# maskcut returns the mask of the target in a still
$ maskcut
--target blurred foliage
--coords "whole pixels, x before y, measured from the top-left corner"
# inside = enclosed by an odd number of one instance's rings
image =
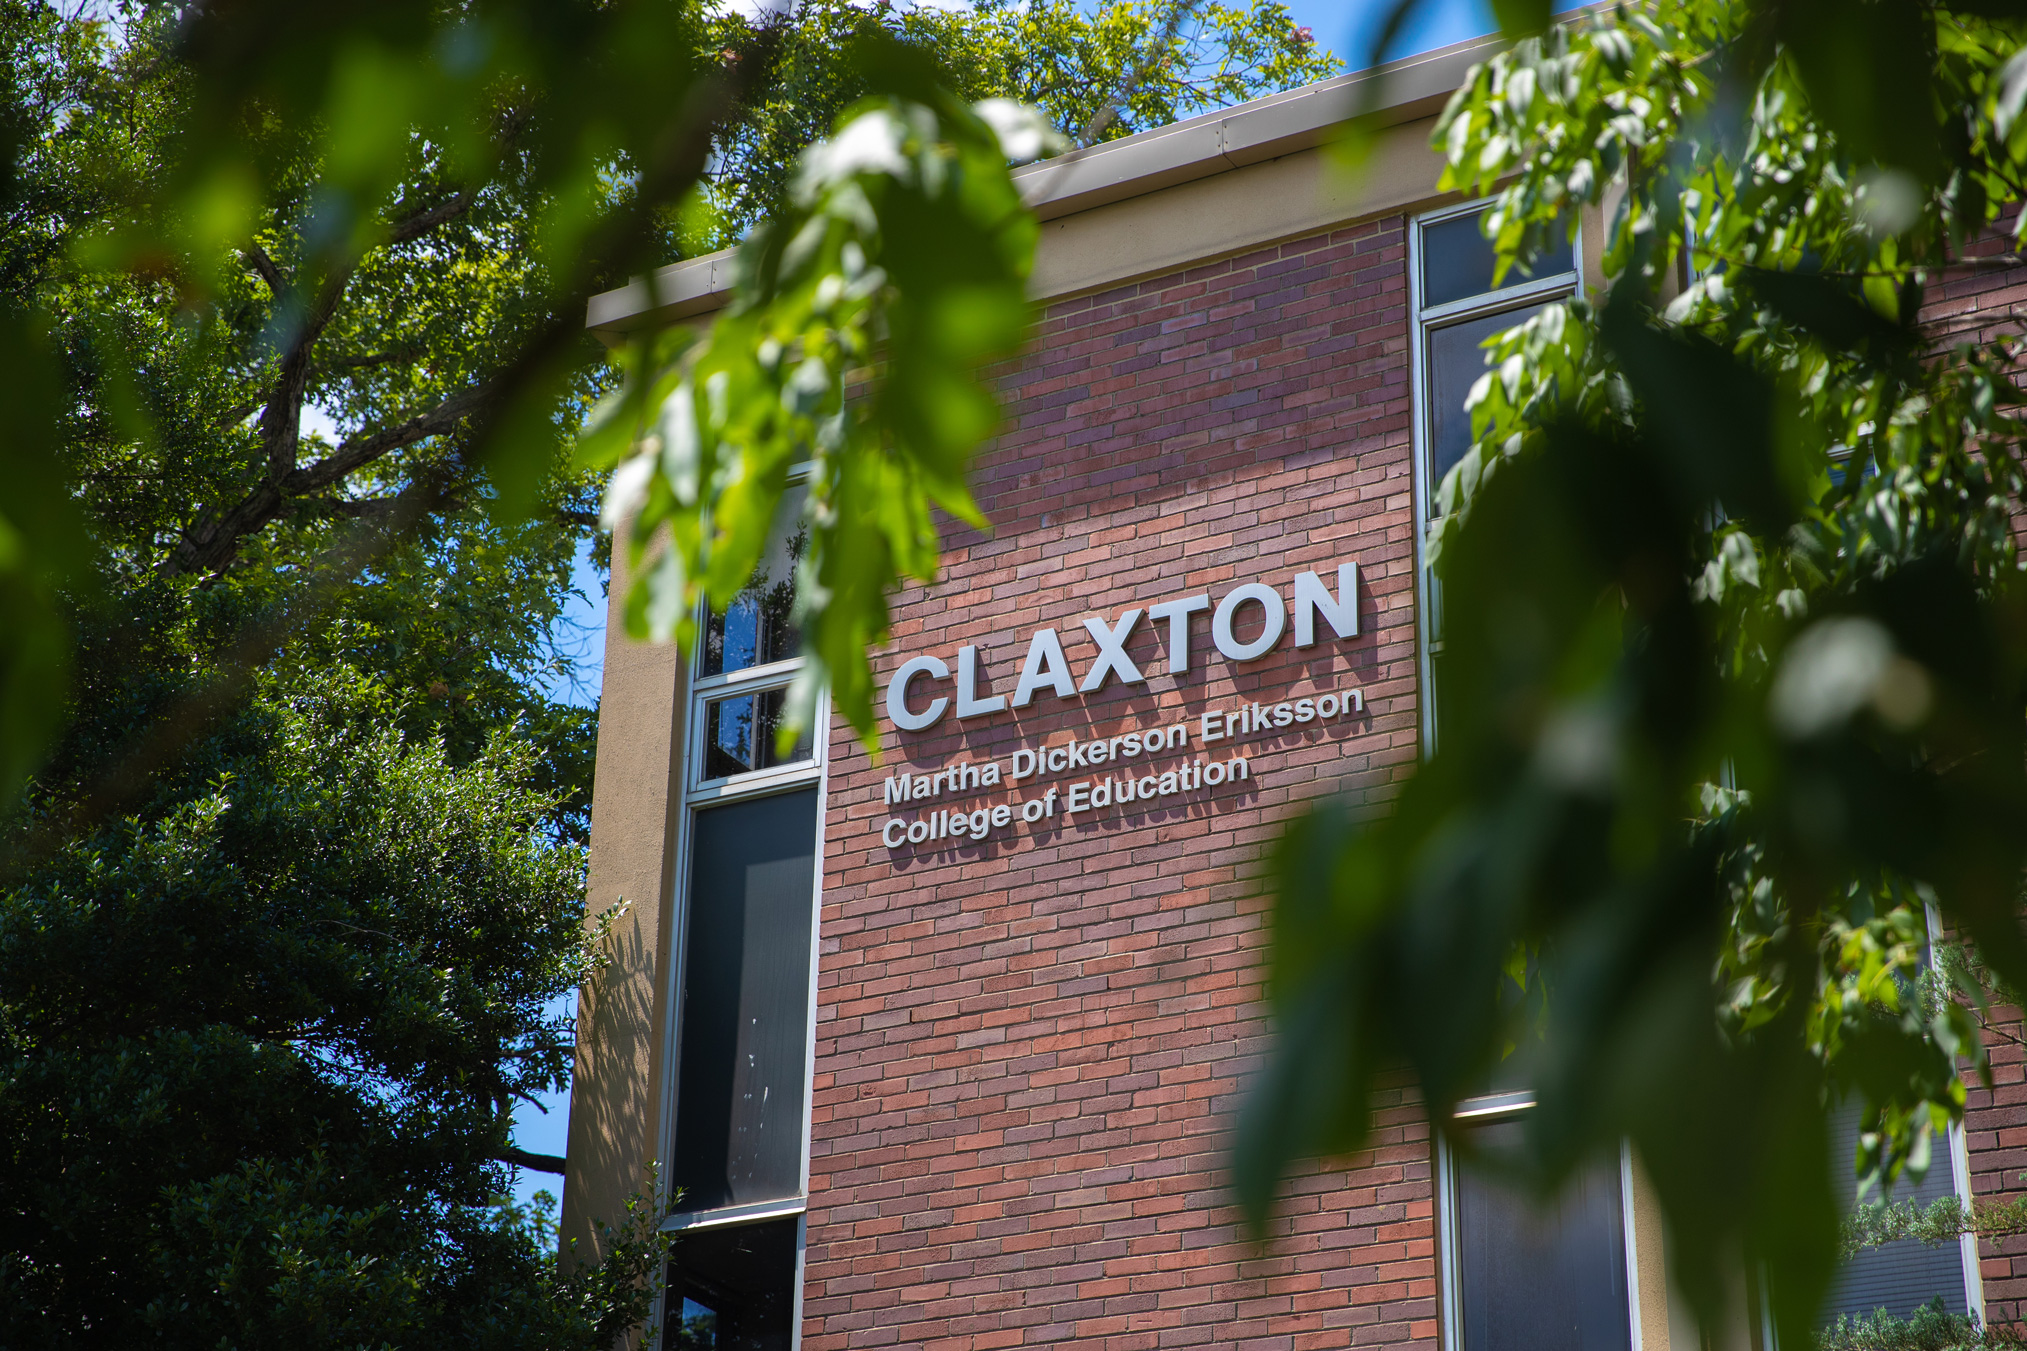
[[[602,470],[625,461],[608,490],[606,524],[631,520],[631,560],[642,571],[625,604],[631,634],[690,645],[699,604],[731,605],[758,563],[792,466],[811,464],[794,617],[808,655],[779,734],[785,749],[809,724],[821,689],[869,744],[873,735],[868,650],[887,636],[887,594],[904,579],[935,580],[938,544],[931,507],[983,528],[966,483],[972,456],[997,422],[984,371],[1016,350],[1027,329],[1024,285],[1038,234],[1003,166],[1065,149],[1079,136],[1101,140],[1334,73],[1340,66],[1270,0],[1243,9],[1146,3],[988,3],[961,11],[816,0],[788,14],[719,13],[709,31],[732,67],[761,74],[757,96],[740,101],[701,188],[677,213],[677,234],[687,250],[740,240],[733,301],[704,335],[689,329],[636,334],[615,359],[626,385],[595,414],[576,463]],[[841,129],[829,150],[800,154],[834,119]]]
[[[854,707],[896,570],[933,572],[932,500],[964,509],[967,458],[993,422],[977,369],[1021,341],[1034,223],[1010,187],[1007,159],[1054,144],[1043,119],[1003,98],[1045,88],[1066,117],[1119,97],[1128,127],[1297,81],[1330,68],[1272,3],[1243,11],[1033,10],[1046,35],[1003,11],[905,16],[820,7],[760,24],[672,0],[377,0],[350,5],[0,2],[0,411],[0,1109],[0,1343],[608,1345],[647,1315],[664,1249],[652,1179],[614,1228],[557,1256],[548,1213],[502,1201],[517,1166],[559,1167],[510,1144],[514,1105],[567,1084],[573,1027],[547,1010],[597,969],[608,915],[586,932],[582,892],[594,715],[552,693],[575,678],[557,627],[580,548],[602,542],[602,479],[648,421],[675,438],[623,473],[649,522],[697,517],[630,611],[635,628],[682,632],[670,608],[737,591],[790,461],[820,459],[800,619]],[[583,329],[588,297],[781,212],[746,248],[741,299],[708,337],[645,334],[614,368]],[[864,113],[810,157],[792,194],[789,168],[852,107]],[[587,412],[609,393],[603,432],[571,456]],[[968,61],[958,96],[936,60]]]
[[[790,15],[777,11],[758,16],[728,7],[710,20],[709,41],[715,49],[743,60],[756,51],[772,63],[756,97],[741,102],[698,197],[686,205],[682,223],[684,247],[699,252],[733,244],[753,223],[784,207],[800,151],[827,133],[840,113],[873,91],[867,75],[850,56],[854,41],[881,34],[932,56],[953,81],[952,92],[962,99],[1009,98],[1041,109],[1054,127],[1076,142],[1110,140],[1339,74],[1344,67],[1276,0],[1182,5],[1169,0],[1113,0],[1093,5],[1071,0],[992,0],[962,8],[804,0]]]
[[[907,47],[867,48],[860,61],[906,93],[864,103],[847,114],[841,133],[803,158],[788,209],[748,235],[737,255],[733,301],[704,334],[678,329],[634,339],[620,358],[627,382],[599,408],[579,447],[585,464],[620,464],[607,493],[607,522],[630,521],[630,559],[642,578],[626,599],[625,624],[637,636],[692,644],[700,599],[724,611],[755,573],[793,466],[810,463],[793,615],[806,655],[780,736],[787,747],[810,722],[823,689],[863,737],[873,737],[869,647],[887,634],[887,595],[904,576],[933,581],[938,555],[932,504],[978,527],[986,525],[966,486],[971,455],[994,429],[998,409],[982,373],[1023,341],[1029,312],[1024,286],[1039,229],[1006,171],[1007,158],[1034,159],[1057,139],[1035,111],[1004,100],[967,107],[931,83],[932,68]]]
[[[593,532],[596,479],[559,455],[590,404],[617,380],[581,327],[584,300],[656,262],[733,242],[769,212],[784,210],[797,157],[853,105],[924,69],[965,99],[1038,99],[1051,117],[1108,137],[1329,74],[1337,65],[1277,6],[1111,4],[892,10],[826,2],[756,18],[657,0],[612,4],[485,0],[431,7],[383,1],[333,15],[262,3],[217,8],[118,0],[77,9],[21,0],[5,6],[7,109],[0,130],[9,225],[0,253],[15,309],[0,319],[12,412],[9,458],[16,488],[0,526],[0,789],[2,801],[53,743],[69,657],[59,594],[91,586],[90,545],[115,551],[127,567],[209,584],[272,530],[321,563],[281,627],[321,618],[328,597],[425,520],[480,506],[491,528],[513,529],[530,514],[558,528],[553,543]],[[195,723],[284,638],[279,630],[249,634]],[[163,759],[159,747],[119,784],[82,800],[86,817],[103,816]],[[877,631],[877,616],[851,616],[843,629]],[[868,67],[874,48],[913,55]]]
[[[567,1084],[573,1028],[549,1009],[597,970],[604,926],[586,930],[582,886],[594,715],[550,693],[572,675],[556,629],[580,544],[597,533],[598,476],[568,462],[575,429],[610,379],[582,325],[587,296],[670,256],[669,218],[699,178],[743,85],[706,51],[697,12],[670,3],[351,5],[347,7],[0,4],[5,81],[0,398],[8,412],[0,522],[0,1345],[30,1347],[81,1341],[607,1346],[646,1314],[663,1251],[653,1186],[588,1251],[557,1253],[527,1214],[495,1203],[519,1166],[558,1166],[510,1145],[514,1107]],[[895,331],[950,324],[949,311],[893,292],[884,315]]]
[[[1602,211],[1606,292],[1551,306],[1487,344],[1487,371],[1470,396],[1477,445],[1442,483],[1426,552],[1443,592],[1434,751],[1379,822],[1327,803],[1296,824],[1282,847],[1271,987],[1281,1032],[1241,1127],[1239,1181],[1256,1216],[1295,1157],[1356,1152],[1369,1140],[1376,1075],[1405,1064],[1438,1124],[1494,1081],[1533,1093],[1520,1172],[1543,1191],[1630,1139],[1662,1201],[1676,1279],[1707,1321],[1725,1318],[1740,1267],[1758,1272],[1782,1341],[1807,1344],[1839,1247],[1836,1171],[1856,1170],[1868,1197],[1925,1170],[1987,1060],[1978,1019],[1995,986],[1965,976],[1940,999],[1921,993],[1929,907],[2005,987],[2027,976],[2019,903],[2027,845],[2027,606],[2013,540],[2022,491],[2019,316],[1922,308],[1944,279],[2011,267],[2027,140],[2027,8],[2001,3],[1660,0],[1545,27],[1547,7],[1513,22],[1536,33],[1474,69],[1438,123],[1446,189],[1492,197],[1485,225],[1504,268]],[[1829,1159],[1826,1113],[1852,1097],[1865,1104],[1855,1159]]]

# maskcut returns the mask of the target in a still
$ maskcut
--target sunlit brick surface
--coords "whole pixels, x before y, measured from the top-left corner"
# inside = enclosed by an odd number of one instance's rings
[[[1967,1101],[1966,1136],[1972,1193],[1979,1199],[2011,1200],[2027,1188],[2027,1057],[2022,1048],[2027,1031],[2017,1010],[2001,1010],[1992,1020],[1986,1038],[1993,1066],[1993,1089],[1972,1088]],[[2010,230],[1986,239],[1966,251],[1975,263],[1950,270],[1930,288],[1923,317],[1938,348],[2020,334],[2027,311],[2027,273],[2010,256]],[[1988,1319],[1998,1324],[2027,1320],[2027,1237],[1980,1241],[1981,1268]]]
[[[1389,1093],[1373,1152],[1292,1184],[1264,1247],[1247,1239],[1227,1195],[1231,1125],[1244,1083],[1264,1051],[1265,848],[1301,804],[1335,790],[1379,811],[1418,756],[1403,223],[1392,218],[1050,307],[1033,353],[1006,377],[1007,427],[977,477],[992,536],[948,530],[943,581],[900,596],[880,684],[904,657],[978,645],[989,680],[979,693],[1010,695],[1032,631],[1055,626],[1079,675],[1096,650],[1080,621],[1258,579],[1285,591],[1292,574],[1356,560],[1364,585],[1360,637],[1235,665],[1218,656],[1198,615],[1191,672],[1167,676],[1160,627],[1142,619],[1126,649],[1150,680],[1065,702],[1043,692],[1030,707],[889,738],[879,767],[846,735],[831,744],[804,1334],[808,1351],[865,1346],[1339,1347],[1436,1341],[1432,1154],[1419,1106],[1405,1089]],[[987,843],[886,849],[881,823],[917,812],[882,802],[885,777],[1189,718],[1193,756],[1201,712],[1357,687],[1368,716],[1246,743],[1251,779],[1148,810],[1110,808],[996,833]],[[1976,1195],[2027,1191],[2027,1029],[2011,1014],[1992,1035],[1995,1091],[1972,1090],[1967,1138]],[[1941,343],[2019,331],[2027,284],[2017,268],[1958,270],[1931,288],[1927,317]],[[1991,1319],[2027,1317],[2027,1238],[1984,1243],[1982,1272]],[[1039,786],[1105,775],[1092,769],[915,805],[923,809],[1018,801]]]
[[[1198,615],[1191,672],[1166,675],[1161,630],[1142,619],[1126,649],[1150,679],[1066,702],[1044,692],[1027,708],[894,737],[877,768],[847,736],[834,739],[828,797],[804,1342],[809,1351],[862,1346],[1310,1347],[1434,1342],[1436,1314],[1431,1154],[1420,1110],[1404,1092],[1389,1095],[1376,1149],[1347,1168],[1314,1171],[1292,1186],[1264,1248],[1248,1241],[1227,1195],[1232,1114],[1263,1047],[1264,849],[1302,803],[1338,790],[1377,810],[1418,756],[1404,227],[1393,218],[1050,307],[1035,352],[1007,377],[1008,425],[978,476],[992,537],[952,529],[940,585],[901,596],[881,681],[905,656],[979,646],[992,693],[1010,694],[1032,631],[1054,625],[1079,675],[1096,650],[1081,619],[1259,579],[1286,592],[1293,573],[1357,561],[1364,584],[1360,637],[1235,665],[1218,656]],[[1010,829],[979,845],[885,849],[884,777],[1188,717],[1194,755],[1201,712],[1358,687],[1368,716],[1244,743],[1252,778],[1147,811],[1107,809]],[[1033,782],[961,798],[966,807],[1027,796]]]
[[[1975,1197],[2012,1199],[2002,1195],[2027,1190],[2021,1175],[2027,1171],[2027,1081],[2021,1043],[2023,1028],[2018,1012],[2007,1010],[1986,1037],[1993,1063],[1993,1090],[1972,1087],[1968,1096],[1966,1132],[1972,1191]],[[1981,1269],[1988,1316],[1993,1322],[2012,1323],[2027,1317],[2027,1237],[1980,1241]]]

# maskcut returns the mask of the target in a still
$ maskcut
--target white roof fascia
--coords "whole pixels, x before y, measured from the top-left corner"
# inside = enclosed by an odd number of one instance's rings
[[[1377,82],[1381,103],[1366,114],[1379,127],[1433,115],[1462,83],[1469,68],[1502,49],[1504,42],[1491,35],[1288,91],[1020,168],[1013,174],[1027,202],[1045,222],[1318,146],[1359,111],[1359,102]],[[666,266],[623,287],[590,298],[586,326],[614,336],[650,318],[667,323],[719,309],[732,283],[730,249]]]
[[[1321,145],[1357,112],[1376,84],[1383,102],[1367,113],[1376,125],[1387,126],[1435,114],[1462,83],[1470,67],[1504,48],[1497,36],[1473,40],[1249,102],[1018,169],[1014,176],[1029,204],[1044,221]]]

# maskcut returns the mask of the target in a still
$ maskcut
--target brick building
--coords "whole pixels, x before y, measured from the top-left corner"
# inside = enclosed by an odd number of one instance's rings
[[[1297,1179],[1265,1249],[1243,1236],[1225,1181],[1233,1107],[1262,1048],[1263,849],[1297,804],[1336,790],[1382,805],[1433,732],[1424,681],[1432,634],[1417,552],[1437,481],[1468,439],[1460,410],[1485,334],[1584,284],[1596,234],[1495,291],[1473,204],[1439,197],[1431,121],[1484,44],[1464,44],[1392,67],[1378,142],[1359,177],[1335,170],[1322,144],[1366,76],[1354,75],[1104,146],[1076,161],[1022,171],[1045,225],[1034,286],[1046,309],[1037,341],[1004,381],[1008,419],[975,484],[995,533],[949,532],[941,584],[898,597],[892,646],[880,658],[887,760],[875,766],[843,726],[783,763],[760,734],[796,666],[777,592],[716,621],[690,665],[609,631],[593,829],[592,908],[628,901],[614,965],[583,1001],[565,1231],[616,1213],[653,1158],[684,1191],[665,1322],[723,1347],[1246,1346],[1693,1347],[1697,1337],[1666,1287],[1659,1219],[1631,1160],[1595,1171],[1549,1221],[1523,1221],[1497,1187],[1454,1170],[1410,1093],[1394,1097],[1371,1155]],[[1928,1298],[2009,1315],[2019,1290],[2007,1258],[1951,1249],[1880,1250],[1847,1274],[1837,1297],[1855,1310]],[[668,268],[653,313],[638,286],[594,301],[595,329],[708,313],[723,297],[722,257]],[[1926,1193],[2003,1186],[2023,1111],[1982,1102]],[[1507,1128],[1523,1103],[1488,1098],[1455,1130]],[[2020,1080],[2019,1056],[2001,1052],[2002,1092]],[[1550,1314],[1552,1333],[1499,1335]]]

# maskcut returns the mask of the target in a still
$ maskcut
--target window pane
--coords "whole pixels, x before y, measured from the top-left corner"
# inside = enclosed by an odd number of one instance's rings
[[[1421,255],[1423,274],[1422,306],[1433,307],[1491,291],[1495,257],[1491,242],[1480,232],[1484,211],[1475,211],[1421,227]],[[1500,289],[1520,285],[1536,277],[1547,277],[1574,270],[1573,247],[1559,231],[1556,245],[1537,259],[1531,269],[1509,268]]]
[[[808,489],[797,484],[784,491],[779,517],[753,579],[723,615],[709,614],[701,648],[702,675],[724,674],[795,657],[800,652],[800,635],[790,622],[794,598],[796,565],[803,553],[807,535],[800,518]]]
[[[1630,1325],[1618,1167],[1607,1161],[1581,1172],[1553,1204],[1544,1208],[1482,1167],[1460,1159],[1456,1172],[1456,1211],[1462,1339],[1464,1351],[1630,1351]],[[1521,1123],[1509,1120],[1467,1129],[1475,1146],[1492,1152],[1518,1144]]]
[[[686,1232],[677,1238],[671,1250],[667,1302],[671,1346],[698,1351],[787,1351],[791,1347],[799,1220],[791,1217],[757,1224]]]
[[[1427,336],[1427,385],[1429,400],[1430,481],[1427,488],[1431,514],[1435,512],[1435,494],[1447,472],[1464,456],[1472,444],[1471,421],[1463,406],[1475,381],[1484,373],[1487,354],[1479,345],[1490,336],[1520,324],[1544,306],[1533,304],[1430,330]]]
[[[816,830],[816,791],[811,789],[698,811],[695,817],[686,937],[673,1183],[684,1190],[677,1208],[689,1212],[800,1195]]]
[[[1932,1248],[1917,1240],[1903,1240],[1861,1252],[1841,1265],[1825,1301],[1823,1323],[1833,1323],[1838,1315],[1866,1316],[1883,1308],[1895,1317],[1904,1318],[1940,1295],[1945,1311],[1961,1314],[1967,1311],[1962,1252],[1957,1243]],[[1856,1204],[1856,1182],[1852,1171],[1863,1105],[1854,1101],[1838,1106],[1831,1119],[1831,1164],[1845,1206]],[[1895,1202],[1912,1200],[1919,1209],[1955,1192],[1952,1154],[1939,1142],[1928,1173],[1918,1185],[1900,1184],[1889,1199]]]
[[[710,702],[706,707],[704,779],[719,779],[810,759],[812,742],[806,729],[787,757],[778,753],[777,733],[785,712],[786,690],[773,690]]]

